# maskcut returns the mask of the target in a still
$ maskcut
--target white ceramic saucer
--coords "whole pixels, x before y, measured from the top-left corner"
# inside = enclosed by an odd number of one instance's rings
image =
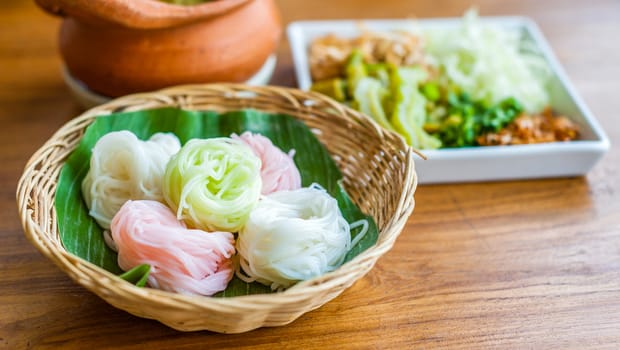
[[[72,76],[71,75],[66,67],[62,67],[62,73],[63,79],[71,91],[77,102],[83,107],[87,109],[102,104],[111,100],[112,98],[97,93],[92,91],[83,83]],[[275,54],[271,54],[265,62],[258,72],[245,82],[247,85],[266,85],[270,80],[275,68],[277,59]]]

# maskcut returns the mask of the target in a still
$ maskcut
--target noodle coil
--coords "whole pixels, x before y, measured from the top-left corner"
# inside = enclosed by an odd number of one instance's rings
[[[163,201],[162,180],[167,162],[181,147],[178,139],[174,134],[156,133],[147,141],[140,140],[131,132],[124,130],[109,133],[101,137],[94,146],[90,160],[90,168],[82,183],[82,193],[89,209],[89,213],[102,228],[109,229],[112,218],[124,203],[130,199],[143,199]]]
[[[261,161],[243,141],[227,138],[213,138],[209,139],[192,139],[171,159],[166,168],[163,184],[163,192],[167,203],[176,213],[176,217],[185,221],[189,226],[210,231],[217,230],[234,232],[243,226],[250,212],[256,205],[260,195],[262,183],[260,176]]]
[[[232,258],[235,252],[233,235],[228,232],[207,232],[187,228],[183,223],[177,220],[173,212],[166,206],[156,201],[141,200],[126,202],[112,220],[111,230],[114,241],[118,247],[118,262],[121,269],[127,270],[142,264],[149,264],[151,268],[147,283],[154,288],[185,294],[210,296],[225,289],[233,275]]]
[[[237,270],[237,276],[247,282],[257,281],[270,286],[274,290],[284,289],[299,281],[309,279],[334,270],[342,264],[351,246],[350,226],[340,212],[337,201],[321,188],[311,187],[288,191],[281,191],[263,197],[256,208],[252,211],[246,224],[240,232],[237,242],[237,249],[239,257],[239,266],[244,271]]]
[[[260,170],[262,182],[262,188],[261,193],[265,195],[278,191],[285,190],[293,190],[301,187],[301,177],[298,169],[293,160],[294,150],[291,150],[288,155],[274,145],[271,140],[262,135],[249,132],[245,132],[240,135],[233,134],[231,138],[240,140],[247,144],[257,156],[261,159],[262,165]]]

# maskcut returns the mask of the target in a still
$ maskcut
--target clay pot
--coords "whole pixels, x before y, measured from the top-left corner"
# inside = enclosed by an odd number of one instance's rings
[[[114,97],[136,92],[150,91],[177,84],[218,82],[243,82],[257,72],[266,60],[275,50],[281,34],[281,25],[279,15],[273,0],[223,0],[191,6],[179,6],[151,0],[36,0],[39,5],[47,11],[64,17],[60,32],[60,52],[71,75],[84,83],[93,91],[107,96]]]

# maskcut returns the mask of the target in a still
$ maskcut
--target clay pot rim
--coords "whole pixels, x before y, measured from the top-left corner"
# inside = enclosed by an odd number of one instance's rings
[[[155,0],[34,0],[38,5],[46,11],[54,15],[72,17],[95,24],[110,23],[129,28],[142,29],[153,29],[177,26],[220,15],[232,10],[252,0],[222,0],[187,6],[171,4]]]

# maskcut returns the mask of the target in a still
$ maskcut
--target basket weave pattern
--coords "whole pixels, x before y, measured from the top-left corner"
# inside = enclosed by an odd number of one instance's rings
[[[31,157],[18,184],[17,203],[26,237],[41,251],[73,279],[114,306],[141,317],[155,319],[173,328],[184,331],[205,330],[227,333],[238,333],[264,326],[277,326],[290,323],[304,313],[319,307],[334,298],[368,272],[380,257],[391,248],[413,210],[414,204],[413,196],[417,183],[413,159],[414,152],[400,136],[382,129],[370,119],[355,111],[319,94],[292,89],[275,87],[254,87],[232,84],[213,84],[175,87],[153,93],[140,94],[124,97],[92,109],[64,125]],[[175,107],[192,110],[212,110],[220,112],[251,108],[266,112],[287,114],[303,121],[326,147],[343,173],[345,188],[357,205],[376,220],[380,233],[377,243],[335,271],[298,284],[281,293],[254,295],[226,298],[213,298],[183,295],[147,288],[139,288],[92,264],[66,251],[59,237],[54,200],[59,173],[66,159],[77,146],[87,126],[93,122],[95,117],[113,113],[156,108]]]

